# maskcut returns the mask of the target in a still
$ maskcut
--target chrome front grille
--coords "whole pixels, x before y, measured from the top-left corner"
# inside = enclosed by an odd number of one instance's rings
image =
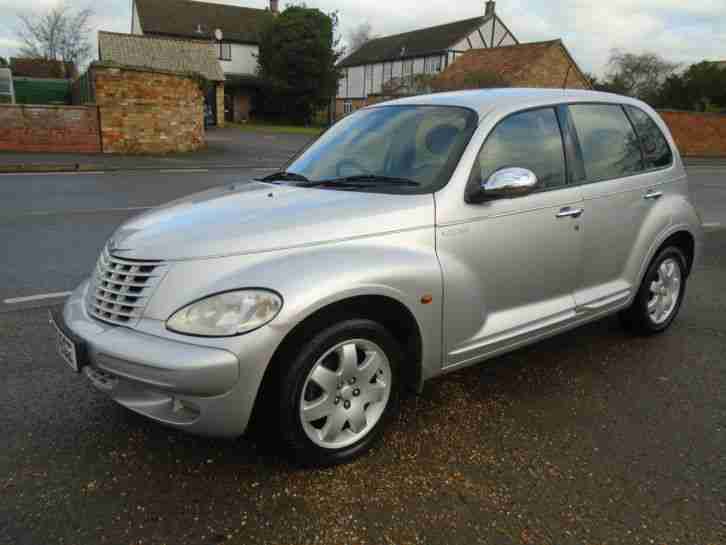
[[[105,247],[98,260],[94,274],[90,284],[87,299],[87,311],[97,319],[114,324],[130,326],[135,324],[141,317],[155,286],[166,272],[167,265],[160,261],[123,259],[110,254]]]

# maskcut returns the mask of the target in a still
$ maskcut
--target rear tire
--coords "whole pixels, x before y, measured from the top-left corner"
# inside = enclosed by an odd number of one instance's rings
[[[682,251],[674,245],[661,250],[652,261],[645,275],[642,283],[631,306],[620,313],[620,319],[627,330],[639,335],[651,335],[663,332],[670,326],[678,313],[685,293],[687,277],[687,261]]]
[[[284,449],[293,462],[306,466],[328,466],[350,461],[366,452],[381,436],[399,401],[399,372],[403,359],[401,347],[392,335],[379,323],[366,319],[349,319],[323,329],[302,346],[280,372],[278,386],[278,415],[280,435]]]

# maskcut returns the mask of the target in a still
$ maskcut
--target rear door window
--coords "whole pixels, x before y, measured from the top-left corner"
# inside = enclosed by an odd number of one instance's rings
[[[667,167],[671,165],[673,161],[673,155],[670,147],[665,137],[657,125],[650,116],[640,109],[633,106],[626,106],[626,109],[633,123],[642,147],[646,169],[655,169]]]
[[[506,118],[495,127],[488,137],[478,156],[479,169],[473,174],[478,175],[477,183],[488,179],[493,173],[503,168],[516,167],[529,169],[537,176],[540,188],[545,189],[557,188],[566,184],[566,170],[562,136],[556,114],[553,107],[516,113]]]
[[[645,170],[639,142],[630,122],[621,106],[605,104],[577,104],[569,106],[579,140],[588,182],[593,182],[630,176]]]

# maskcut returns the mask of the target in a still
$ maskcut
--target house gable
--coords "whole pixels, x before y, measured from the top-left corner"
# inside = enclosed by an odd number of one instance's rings
[[[513,86],[530,87],[591,89],[590,83],[567,50],[561,40],[528,43],[489,49],[470,50],[463,54],[434,81],[433,86],[438,89],[447,90],[477,87],[477,74],[490,74]]]
[[[455,44],[449,48],[459,52],[471,49],[489,48],[513,45],[520,43],[509,30],[500,18],[495,14],[491,17],[487,18],[481,26],[477,28]]]
[[[436,75],[455,61],[460,54],[471,49],[488,48],[518,44],[517,39],[495,12],[495,2],[491,0],[486,3],[486,11],[483,16],[471,18],[372,40],[344,59],[340,64],[343,69],[343,76],[339,84],[337,98],[346,99],[363,99],[370,95],[390,91],[390,87],[404,87],[414,81],[418,75]]]

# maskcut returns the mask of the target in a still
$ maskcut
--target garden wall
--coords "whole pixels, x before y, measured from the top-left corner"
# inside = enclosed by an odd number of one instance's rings
[[[95,98],[99,109],[103,151],[107,153],[165,153],[194,151],[205,146],[205,138],[203,120],[204,95],[198,80],[190,76],[132,68],[97,65],[93,67]]]
[[[688,157],[726,157],[726,114],[706,113],[674,111],[658,111],[669,127],[682,155]]]
[[[18,105],[0,104],[0,150],[5,151],[38,152],[63,152],[92,153],[100,151],[100,138],[97,108],[93,106]]]

